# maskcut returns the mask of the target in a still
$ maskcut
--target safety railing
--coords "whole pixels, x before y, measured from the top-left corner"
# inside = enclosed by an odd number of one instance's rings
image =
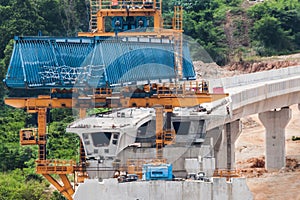
[[[38,174],[70,174],[74,173],[74,167],[76,166],[76,162],[72,160],[38,160],[36,161],[37,165],[36,170]]]
[[[208,83],[204,81],[187,81],[189,82],[184,82],[180,84],[169,83],[165,83],[161,85],[157,85],[156,90],[157,90],[157,94],[161,96],[170,96],[175,94],[180,95],[191,95],[204,93],[208,93]]]
[[[214,172],[213,177],[224,177],[228,180],[227,181],[231,178],[235,178],[240,177],[240,171],[238,170],[225,170],[227,169],[223,170],[217,169]]]
[[[161,1],[159,0],[100,0],[100,9],[117,9],[126,8],[145,9],[151,9],[155,8],[156,9],[160,9],[161,7]],[[92,2],[94,2],[93,0]]]
[[[37,128],[24,128],[26,129],[21,129],[20,132],[20,144],[23,145],[36,145],[37,143]]]

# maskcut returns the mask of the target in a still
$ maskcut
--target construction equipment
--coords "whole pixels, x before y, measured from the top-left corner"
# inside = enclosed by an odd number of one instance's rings
[[[173,176],[172,175],[172,164],[165,164],[159,163],[161,164],[147,164],[143,165],[143,180],[149,181],[150,180],[172,180]]]
[[[173,29],[167,30],[163,28],[162,11],[162,0],[125,0],[121,1],[113,0],[90,0],[90,32],[79,32],[76,38],[26,37],[15,37],[14,50],[5,80],[6,85],[16,95],[5,99],[5,103],[14,107],[25,109],[30,113],[38,113],[38,129],[21,129],[20,134],[20,145],[38,145],[37,173],[41,174],[63,194],[67,199],[71,200],[75,190],[76,183],[84,181],[89,176],[86,172],[86,157],[81,138],[79,164],[72,161],[47,160],[46,151],[47,144],[46,129],[46,119],[47,109],[54,108],[76,108],[80,110],[80,118],[84,117],[88,108],[97,107],[115,108],[122,107],[155,107],[156,113],[156,155],[160,164],[154,166],[153,162],[147,163],[137,169],[132,167],[133,172],[141,177],[141,169],[144,170],[145,180],[172,179],[172,164],[163,164],[163,149],[165,145],[173,144],[176,137],[175,131],[171,129],[171,117],[173,108],[195,106],[206,102],[210,102],[228,96],[224,93],[212,94],[208,92],[208,83],[204,81],[193,81],[195,74],[188,47],[184,42],[182,37],[183,27],[182,7],[178,6],[174,9]],[[76,175],[74,187],[67,175]],[[163,116],[166,112],[166,128],[163,127]],[[52,174],[58,174],[62,182],[56,180]],[[111,26],[105,27],[107,19],[111,22]],[[115,141],[117,143],[118,135],[114,133]],[[32,53],[33,49],[36,53]]]

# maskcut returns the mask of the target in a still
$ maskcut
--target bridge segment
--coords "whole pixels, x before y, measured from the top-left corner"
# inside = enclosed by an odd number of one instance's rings
[[[280,69],[241,75],[232,77],[210,80],[210,88],[223,87],[225,92],[229,92],[229,97],[212,103],[212,111],[215,107],[217,112],[222,112],[224,117],[220,117],[215,120],[211,120],[207,121],[207,137],[212,137],[212,132],[216,132],[216,127],[223,127],[223,132],[218,132],[219,135],[213,138],[217,138],[215,150],[217,155],[217,168],[226,168],[230,169],[234,168],[235,159],[233,151],[235,142],[238,137],[241,130],[241,126],[237,125],[242,117],[254,114],[259,114],[259,118],[262,122],[266,130],[265,147],[266,145],[266,169],[271,170],[278,170],[285,166],[285,129],[291,117],[291,111],[288,107],[297,103],[300,110],[300,66],[294,66]]]

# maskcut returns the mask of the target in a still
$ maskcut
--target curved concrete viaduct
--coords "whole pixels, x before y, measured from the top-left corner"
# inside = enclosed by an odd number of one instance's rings
[[[297,103],[300,110],[300,66],[286,68],[242,75],[214,80],[210,80],[210,89],[217,87],[223,87],[225,92],[229,93],[229,97],[225,99],[212,103],[212,107],[219,116],[212,120],[207,121],[207,137],[212,137],[216,140],[215,151],[217,162],[216,164],[217,168],[224,168],[231,169],[235,167],[234,144],[241,132],[240,118],[255,114],[259,114],[259,118],[263,124],[266,130],[265,149],[266,147],[266,169],[271,170],[278,170],[285,166],[285,128],[291,118],[291,110],[289,106]]]

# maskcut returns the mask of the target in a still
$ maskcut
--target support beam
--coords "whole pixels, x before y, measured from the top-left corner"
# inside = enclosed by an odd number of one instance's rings
[[[285,143],[285,128],[290,120],[291,118],[291,108],[285,107],[277,111],[277,110],[260,113],[259,116],[260,121],[262,122],[265,128],[266,132],[265,140],[266,150],[266,161],[265,168],[268,170],[279,170],[286,165],[285,158],[286,154]]]
[[[69,200],[73,200],[72,196],[70,195],[74,194],[74,191],[72,187],[70,188],[72,189],[71,192],[72,190],[71,194],[69,193],[70,189],[69,187],[65,188],[67,187],[63,186],[54,179],[51,175],[47,174],[43,174],[44,177],[61,193]]]
[[[81,119],[86,117],[86,110],[88,109],[84,108],[80,108],[79,111],[79,116]]]
[[[155,106],[156,118],[156,158],[158,159],[162,159],[163,157],[163,142],[164,138],[163,137],[163,107],[161,106],[157,106],[156,108]]]
[[[75,191],[74,190],[66,174],[59,174],[59,176],[61,179],[64,185],[64,188],[67,193],[71,195],[73,195]]]

